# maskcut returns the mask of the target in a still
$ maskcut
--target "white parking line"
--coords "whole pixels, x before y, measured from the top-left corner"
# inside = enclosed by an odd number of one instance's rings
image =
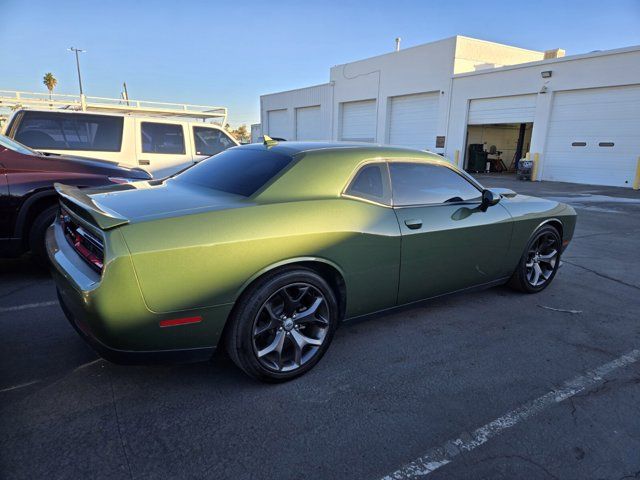
[[[457,456],[465,451],[470,451],[482,445],[505,430],[541,412],[551,406],[567,399],[603,381],[604,376],[618,369],[634,363],[640,360],[640,350],[636,349],[618,358],[595,369],[589,371],[564,383],[561,387],[527,403],[515,409],[470,433],[464,432],[456,438],[448,441],[437,447],[431,449],[426,454],[383,478],[383,480],[402,480],[422,477],[449,463]]]
[[[98,358],[94,360],[79,366],[74,369],[74,372],[90,366],[100,362],[101,362],[105,361],[101,358]]]
[[[26,304],[9,307],[0,308],[0,313],[3,313],[24,310],[24,309],[39,308],[57,305],[59,301],[49,301],[45,302]]]
[[[0,390],[0,393],[6,392],[10,391],[29,386],[35,384],[39,382],[39,380],[34,380],[34,381],[6,388]]]

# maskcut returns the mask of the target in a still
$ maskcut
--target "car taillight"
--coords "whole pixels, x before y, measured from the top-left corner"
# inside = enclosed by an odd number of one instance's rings
[[[63,208],[60,213],[60,219],[65,237],[74,249],[87,264],[93,269],[101,274],[103,268],[104,254],[104,246],[102,240],[77,223]]]

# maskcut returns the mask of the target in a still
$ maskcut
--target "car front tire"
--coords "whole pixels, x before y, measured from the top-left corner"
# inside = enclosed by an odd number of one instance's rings
[[[511,288],[526,293],[538,293],[547,287],[553,280],[560,265],[561,247],[562,243],[560,235],[557,229],[550,225],[544,225],[534,232],[529,241],[516,269],[508,283]]]
[[[306,268],[287,268],[265,276],[249,287],[236,304],[225,336],[226,350],[236,365],[251,377],[267,382],[281,382],[293,379],[309,371],[319,362],[331,343],[338,321],[339,311],[335,294],[326,281],[314,271]]]

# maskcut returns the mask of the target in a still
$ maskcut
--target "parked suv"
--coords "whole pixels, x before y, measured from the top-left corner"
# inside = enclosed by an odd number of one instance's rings
[[[58,155],[40,153],[0,134],[0,256],[6,257],[19,255],[29,250],[40,259],[46,258],[44,250],[44,237],[47,227],[53,222],[58,206],[58,198],[53,187],[54,181],[79,187],[126,183],[139,180],[148,180],[152,177],[144,170],[120,167],[116,163],[78,157],[66,157]]]
[[[6,128],[6,135],[31,148],[50,153],[71,154],[113,161],[125,166],[141,168],[149,172],[156,178],[166,177],[192,164],[239,144],[236,140],[216,124],[163,117],[59,110],[19,110],[13,114]]]

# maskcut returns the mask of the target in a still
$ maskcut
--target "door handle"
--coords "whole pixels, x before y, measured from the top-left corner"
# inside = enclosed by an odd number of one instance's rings
[[[138,160],[139,165],[146,165],[146,166],[150,165],[150,161],[148,160],[147,160],[142,159]]]
[[[410,229],[418,229],[422,227],[422,220],[420,219],[408,219],[404,221],[405,225]]]

